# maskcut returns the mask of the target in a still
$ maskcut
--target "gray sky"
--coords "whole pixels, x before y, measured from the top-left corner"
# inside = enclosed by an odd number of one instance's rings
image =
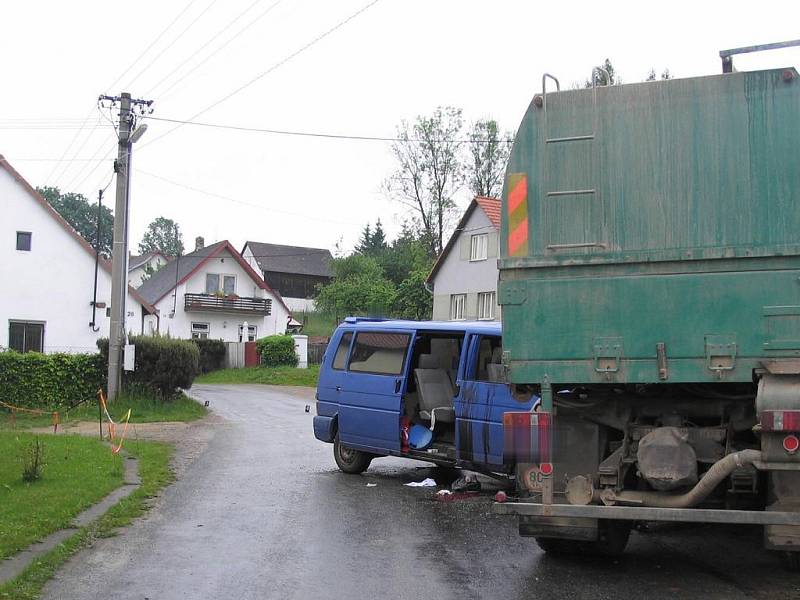
[[[567,84],[587,78],[593,66],[609,56],[624,82],[642,81],[651,67],[685,77],[720,73],[719,49],[800,38],[798,2],[561,2],[438,0],[381,0],[306,50],[273,69],[279,63],[364,6],[370,0],[188,0],[115,3],[88,0],[77,2],[16,2],[4,7],[0,35],[4,85],[0,101],[0,151],[34,185],[53,185],[91,197],[109,181],[115,145],[108,119],[95,108],[97,95],[125,92],[155,100],[153,117],[187,120],[266,71],[262,78],[196,118],[200,121],[248,127],[391,137],[399,120],[430,113],[438,104],[462,107],[466,121],[492,116],[506,129],[515,130],[545,70]],[[248,240],[332,248],[338,239],[351,249],[365,223],[380,218],[392,236],[406,215],[403,208],[383,195],[380,184],[395,168],[387,142],[318,139],[183,126],[150,119],[147,132],[135,149],[131,212],[133,250],[150,220],[161,215],[177,220],[189,250],[197,234],[210,242],[228,238],[238,249]],[[800,65],[800,48],[735,58],[739,70]],[[458,200],[465,207],[469,196],[464,189]],[[105,197],[113,204],[113,184]]]

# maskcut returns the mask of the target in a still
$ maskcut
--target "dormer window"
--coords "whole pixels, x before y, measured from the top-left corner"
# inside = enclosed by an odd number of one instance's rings
[[[31,232],[17,231],[16,234],[16,250],[21,251],[31,251],[32,234]]]

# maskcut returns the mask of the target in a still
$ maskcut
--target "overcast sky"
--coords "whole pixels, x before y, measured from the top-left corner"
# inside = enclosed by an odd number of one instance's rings
[[[564,2],[436,0],[381,0],[296,56],[284,60],[368,4],[371,0],[186,0],[122,2],[7,2],[0,24],[3,83],[0,98],[0,151],[33,186],[53,185],[91,197],[110,180],[115,143],[107,113],[96,110],[97,95],[127,93],[155,101],[153,117],[187,120],[266,72],[264,76],[197,117],[197,121],[248,127],[355,135],[392,136],[398,123],[443,105],[462,107],[467,121],[490,116],[514,131],[546,70],[567,84],[587,78],[593,66],[609,56],[624,82],[643,81],[651,67],[683,78],[720,73],[719,49],[800,38],[798,2]],[[381,192],[381,183],[395,168],[386,142],[320,139],[184,126],[149,119],[148,130],[135,149],[131,197],[131,238],[134,248],[151,219],[163,215],[179,222],[189,251],[200,234],[208,243],[227,238],[240,250],[246,240],[332,248],[339,238],[350,250],[364,224],[380,218],[392,236],[407,214]],[[800,48],[734,58],[739,70],[800,65]],[[465,207],[469,197],[465,189],[458,200]],[[113,184],[105,197],[113,205]]]

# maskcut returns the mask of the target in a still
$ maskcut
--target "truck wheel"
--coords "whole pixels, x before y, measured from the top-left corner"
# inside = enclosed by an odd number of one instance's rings
[[[569,555],[586,554],[589,546],[591,542],[553,538],[544,538],[536,537],[535,539],[540,548],[549,554],[562,555]]]
[[[343,472],[350,474],[359,474],[366,470],[369,466],[373,457],[372,455],[364,452],[346,447],[341,444],[337,433],[334,442],[333,448],[335,461],[339,469]]]
[[[795,573],[800,572],[800,552],[784,552],[784,563],[787,569]]]

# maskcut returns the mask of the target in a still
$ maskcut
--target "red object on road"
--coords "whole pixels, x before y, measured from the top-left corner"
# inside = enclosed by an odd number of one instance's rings
[[[245,363],[245,367],[249,367],[258,366],[260,363],[259,355],[257,350],[257,346],[256,342],[245,342],[245,350],[244,355]]]

